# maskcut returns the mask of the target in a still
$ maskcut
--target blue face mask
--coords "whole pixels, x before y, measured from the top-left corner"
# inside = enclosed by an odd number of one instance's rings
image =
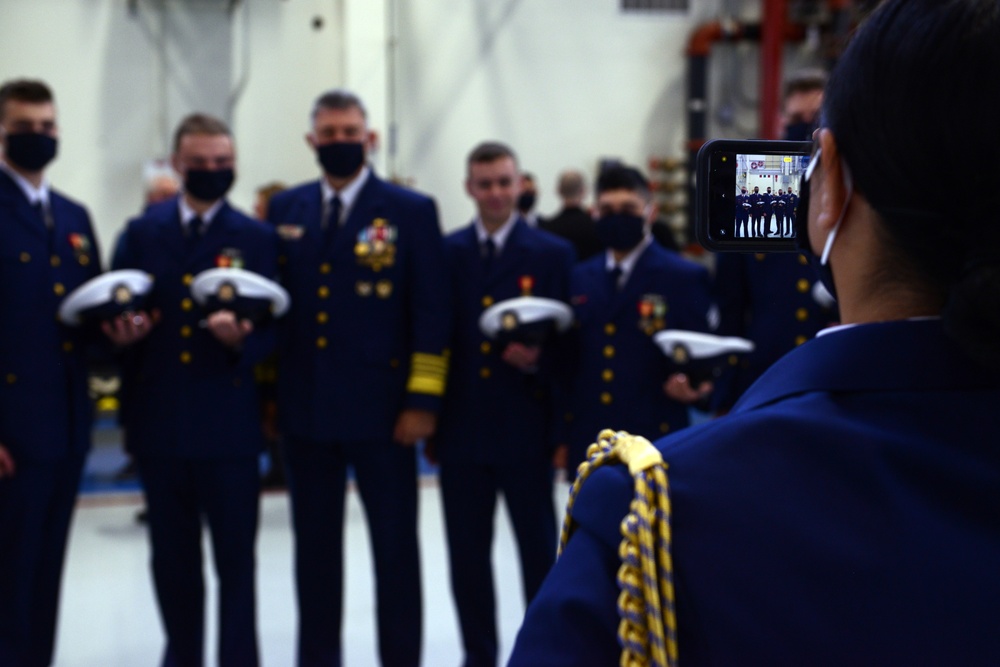
[[[596,234],[604,247],[623,252],[630,250],[640,243],[644,235],[645,220],[642,216],[623,213],[616,213],[603,216],[596,221]]]
[[[204,202],[213,202],[225,196],[231,187],[235,179],[234,169],[208,170],[198,170],[188,169],[185,176],[184,187],[185,191],[193,197]]]
[[[335,178],[346,178],[358,172],[363,165],[365,157],[363,144],[358,142],[335,142],[317,146],[318,160],[325,172]]]
[[[46,134],[30,132],[7,134],[7,144],[5,150],[5,158],[16,166],[30,172],[36,172],[40,171],[53,160],[57,152],[57,139]]]
[[[841,163],[844,171],[847,196],[837,221],[828,236],[821,256],[817,257],[811,247],[808,230],[808,213],[811,191],[810,180],[820,160],[821,150],[817,150],[806,170],[799,199],[795,233],[797,246],[816,271],[820,281],[830,294],[836,299],[836,293],[832,271],[829,264],[829,257],[832,247],[844,218],[853,192],[853,183],[850,171],[845,163]]]

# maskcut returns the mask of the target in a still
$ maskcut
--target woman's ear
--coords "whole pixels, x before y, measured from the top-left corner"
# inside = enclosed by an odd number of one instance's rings
[[[817,139],[821,150],[820,161],[810,181],[809,226],[809,237],[813,251],[819,257],[827,238],[841,217],[849,192],[839,151],[833,134],[827,127],[817,131]]]

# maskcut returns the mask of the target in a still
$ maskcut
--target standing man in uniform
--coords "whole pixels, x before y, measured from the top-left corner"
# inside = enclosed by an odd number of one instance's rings
[[[705,397],[711,386],[691,387],[685,376],[674,372],[669,359],[652,339],[655,334],[665,328],[704,332],[709,330],[710,286],[708,270],[654,243],[649,231],[656,214],[647,179],[635,168],[616,165],[600,175],[596,188],[597,233],[606,245],[606,252],[574,267],[571,279],[571,299],[576,319],[575,340],[566,346],[572,351],[567,366],[568,413],[564,414],[570,473],[585,459],[586,450],[602,429],[609,428],[655,438],[688,426],[688,405]]]
[[[127,408],[123,419],[130,449],[136,458],[147,502],[153,579],[167,641],[162,666],[201,666],[204,652],[204,591],[202,553],[202,523],[208,524],[219,587],[219,666],[252,667],[258,664],[255,603],[255,543],[258,520],[259,475],[258,458],[263,445],[254,367],[274,347],[274,328],[237,318],[231,309],[205,314],[193,301],[190,286],[196,274],[215,267],[238,267],[272,279],[277,272],[277,244],[274,231],[231,207],[225,197],[234,180],[235,151],[231,133],[223,121],[200,113],[186,117],[175,131],[172,164],[184,183],[181,197],[153,205],[128,224],[120,240],[114,269],[140,269],[155,277],[147,302],[152,316],[141,312],[136,320],[138,343],[105,327],[112,339],[123,345],[123,387]]]
[[[279,354],[278,407],[284,441],[296,543],[296,581],[299,611],[298,665],[303,666],[340,665],[343,576],[343,523],[347,467],[352,466],[370,529],[376,582],[378,642],[382,665],[418,665],[421,651],[421,596],[417,528],[417,455],[414,444],[434,434],[447,371],[447,345],[450,329],[450,294],[437,212],[433,199],[379,179],[365,160],[375,141],[359,97],[338,89],[319,96],[312,110],[312,130],[306,137],[324,171],[321,179],[275,195],[267,212],[281,239],[284,283],[293,303],[284,319]]]
[[[767,187],[764,195],[762,195],[764,221],[761,231],[761,236],[769,236],[772,232],[772,221],[774,213],[776,200],[771,188]]]
[[[518,543],[525,605],[531,600],[555,559],[557,526],[552,497],[552,459],[553,451],[550,340],[534,346],[515,341],[502,346],[481,332],[479,318],[492,304],[520,296],[535,296],[566,301],[574,253],[569,242],[529,226],[515,207],[519,190],[517,161],[512,149],[500,143],[486,142],[474,147],[467,160],[466,190],[476,203],[477,215],[472,224],[446,237],[446,253],[451,275],[454,321],[451,366],[440,431],[435,440],[448,543],[452,588],[468,667],[497,665],[498,641],[491,555],[497,495],[503,493]]]
[[[736,197],[736,226],[735,233],[738,238],[742,238],[750,235],[748,223],[749,212],[752,206],[750,202],[750,197],[747,193],[747,188],[742,185],[741,192]]]
[[[89,338],[84,331],[64,326],[55,318],[60,302],[71,290],[100,273],[99,254],[88,214],[83,207],[51,189],[44,170],[57,153],[58,133],[53,94],[44,82],[31,80],[12,80],[0,86],[0,264],[0,444],[0,665],[15,667],[48,666],[53,658],[60,585],[66,541],[84,460],[90,443],[92,405],[87,393],[87,370],[83,351]]]
[[[790,187],[786,195],[786,205],[785,209],[786,221],[786,225],[782,232],[783,236],[788,237],[792,236],[796,227],[796,215],[799,198]]]
[[[752,225],[754,237],[759,237],[763,235],[762,231],[763,227],[764,209],[764,197],[760,194],[758,186],[754,186],[752,195],[750,195]]]

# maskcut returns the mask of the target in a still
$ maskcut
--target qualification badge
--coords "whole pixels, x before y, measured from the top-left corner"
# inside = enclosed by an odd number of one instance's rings
[[[280,224],[276,226],[276,231],[279,237],[285,240],[298,240],[304,235],[305,231],[304,226],[300,225],[289,224]]]
[[[530,275],[524,275],[519,277],[518,282],[519,287],[522,296],[531,296],[534,284],[534,278]]]
[[[89,256],[91,248],[90,241],[86,235],[78,233],[72,233],[68,235],[68,241],[79,264],[85,266],[89,264],[90,260]]]
[[[376,272],[384,268],[393,266],[395,261],[397,232],[397,228],[383,218],[375,218],[370,225],[358,233],[355,249],[355,254],[359,264],[369,267]],[[389,288],[391,293],[391,283]]]
[[[662,296],[657,294],[648,294],[643,295],[637,306],[640,318],[638,325],[641,330],[648,335],[652,335],[656,332],[665,328],[665,316],[667,309],[666,304]]]
[[[237,248],[224,248],[216,258],[216,268],[236,268],[241,269],[244,267],[244,263],[241,250]]]

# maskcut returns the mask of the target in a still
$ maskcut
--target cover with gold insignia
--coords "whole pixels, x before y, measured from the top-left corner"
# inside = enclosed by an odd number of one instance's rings
[[[72,291],[61,303],[58,312],[59,319],[67,325],[74,326],[111,319],[127,312],[141,310],[153,283],[152,278],[145,272],[131,269],[106,272],[82,284]]]

